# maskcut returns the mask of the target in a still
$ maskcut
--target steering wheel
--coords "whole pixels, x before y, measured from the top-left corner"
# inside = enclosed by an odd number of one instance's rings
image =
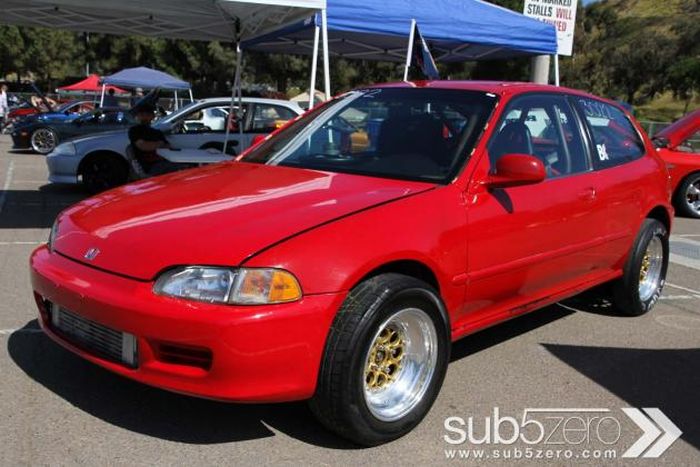
[[[352,133],[361,131],[361,128],[342,117],[336,117],[342,124],[347,126],[344,128],[343,126],[329,122],[326,123],[323,127],[327,129],[336,130],[342,133]]]

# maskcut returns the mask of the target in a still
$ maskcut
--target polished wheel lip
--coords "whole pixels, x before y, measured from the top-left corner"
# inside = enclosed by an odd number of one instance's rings
[[[689,208],[696,212],[700,213],[700,178],[694,182],[689,184],[688,188],[686,192],[686,202]]]
[[[640,270],[639,295],[641,301],[645,302],[653,297],[657,292],[661,285],[664,259],[664,250],[662,240],[659,236],[654,236],[650,241],[644,256]]]
[[[45,128],[41,128],[34,131],[31,136],[31,145],[34,150],[41,153],[48,153],[56,146],[56,142],[54,134],[51,130]]]
[[[380,421],[391,422],[401,419],[414,409],[423,399],[433,378],[437,364],[438,352],[438,337],[434,322],[425,311],[418,308],[404,308],[393,314],[380,325],[365,353],[363,370],[360,377],[365,403],[371,414]],[[366,378],[373,353],[382,332],[387,328],[393,329],[400,334],[403,351],[400,367],[393,376],[392,380],[379,389],[369,387]]]

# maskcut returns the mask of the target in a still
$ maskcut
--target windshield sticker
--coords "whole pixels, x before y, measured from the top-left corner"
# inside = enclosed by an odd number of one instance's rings
[[[611,107],[601,102],[590,100],[581,99],[579,102],[583,109],[586,116],[592,118],[598,118],[612,120],[616,117],[613,113],[614,108]]]
[[[609,156],[607,150],[607,148],[605,144],[598,144],[597,146],[597,150],[599,158],[602,161],[607,161],[609,160]]]

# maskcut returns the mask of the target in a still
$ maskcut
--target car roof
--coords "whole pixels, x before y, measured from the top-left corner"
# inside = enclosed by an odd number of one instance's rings
[[[247,103],[274,104],[280,105],[285,105],[294,107],[298,107],[297,103],[291,101],[279,99],[262,98],[252,97],[242,97],[242,102]],[[196,102],[203,103],[210,103],[225,102],[227,103],[231,101],[231,96],[227,97],[218,97],[201,99]]]
[[[508,95],[535,92],[562,93],[578,95],[606,101],[620,108],[619,104],[604,98],[598,97],[579,90],[563,87],[525,82],[495,81],[445,80],[435,80],[433,81],[417,81],[388,83],[370,86],[372,88],[423,88],[463,90],[486,92],[501,95]]]

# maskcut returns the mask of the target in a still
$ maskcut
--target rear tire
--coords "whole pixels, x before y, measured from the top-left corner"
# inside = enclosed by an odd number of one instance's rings
[[[431,408],[443,382],[449,358],[450,338],[449,325],[437,294],[428,284],[411,277],[391,273],[377,276],[364,281],[351,291],[336,317],[329,334],[320,371],[316,393],[310,403],[311,409],[322,424],[339,435],[360,445],[373,446],[401,437],[417,426]]]
[[[94,156],[85,161],[80,171],[82,178],[82,183],[86,190],[92,194],[96,194],[101,192],[124,184],[128,181],[129,173],[126,163],[121,161],[113,156],[100,155],[102,156]]]
[[[678,212],[684,216],[693,218],[700,219],[700,172],[694,173],[685,178],[678,188],[674,197],[674,204]]]
[[[665,282],[669,259],[669,231],[660,221],[653,219],[646,219],[642,225],[624,269],[623,277],[614,283],[614,304],[620,314],[626,316],[640,316],[650,311],[660,298]]]

